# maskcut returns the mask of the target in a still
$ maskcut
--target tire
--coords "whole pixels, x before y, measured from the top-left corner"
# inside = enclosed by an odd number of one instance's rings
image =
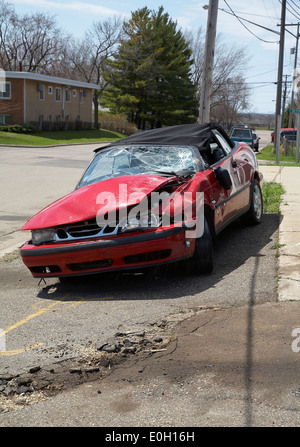
[[[204,231],[202,236],[196,239],[195,244],[195,250],[193,256],[190,260],[190,264],[192,273],[199,274],[207,274],[212,272],[214,265],[213,242],[209,225],[205,217],[204,222]]]
[[[247,213],[241,216],[241,220],[244,224],[249,225],[256,225],[262,222],[263,206],[263,199],[260,185],[258,181],[254,179],[251,185],[250,192],[250,207]]]

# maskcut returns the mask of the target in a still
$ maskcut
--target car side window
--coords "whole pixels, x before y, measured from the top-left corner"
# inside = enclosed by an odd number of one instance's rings
[[[214,132],[216,138],[218,142],[224,151],[226,156],[232,153],[232,149],[228,143],[222,135],[217,132]]]

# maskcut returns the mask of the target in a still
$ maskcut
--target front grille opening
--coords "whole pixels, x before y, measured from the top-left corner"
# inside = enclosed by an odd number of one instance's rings
[[[118,224],[114,223],[102,226],[99,226],[96,219],[93,219],[85,221],[79,222],[75,224],[71,224],[67,226],[56,228],[56,240],[65,242],[74,240],[78,239],[98,237],[104,236],[108,236],[117,233],[118,228]]]
[[[107,225],[104,229],[103,233],[106,234],[111,234],[116,228],[116,226],[111,226]]]
[[[124,258],[124,262],[128,264],[142,263],[147,262],[164,259],[170,256],[172,250],[168,249],[166,250],[162,250],[153,252],[137,254],[138,255],[133,255],[125,256]]]
[[[104,259],[106,260],[101,260],[85,262],[69,264],[67,266],[70,270],[75,271],[87,270],[103,268],[111,266],[113,264],[113,260],[111,259]]]
[[[70,226],[67,230],[69,234],[73,237],[75,237],[94,236],[98,234],[101,229],[97,224],[91,223],[93,224],[89,224],[81,226]]]
[[[61,272],[61,268],[59,266],[55,265],[50,265],[48,266],[37,266],[29,267],[30,271],[33,273],[39,273],[43,274],[52,273],[56,273]]]
[[[59,239],[67,239],[68,237],[68,236],[65,230],[63,229],[58,229],[57,231],[57,235]]]

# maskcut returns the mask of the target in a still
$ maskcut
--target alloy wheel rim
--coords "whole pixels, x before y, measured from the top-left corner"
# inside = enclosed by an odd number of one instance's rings
[[[258,219],[261,217],[262,211],[262,200],[260,190],[258,186],[255,186],[253,193],[253,202],[254,212],[257,219]]]

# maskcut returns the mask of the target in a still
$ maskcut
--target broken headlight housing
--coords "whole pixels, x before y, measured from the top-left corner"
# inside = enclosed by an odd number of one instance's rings
[[[46,242],[53,242],[54,240],[55,234],[55,230],[53,229],[43,229],[39,230],[33,230],[32,233],[32,241],[33,245],[40,245]]]

